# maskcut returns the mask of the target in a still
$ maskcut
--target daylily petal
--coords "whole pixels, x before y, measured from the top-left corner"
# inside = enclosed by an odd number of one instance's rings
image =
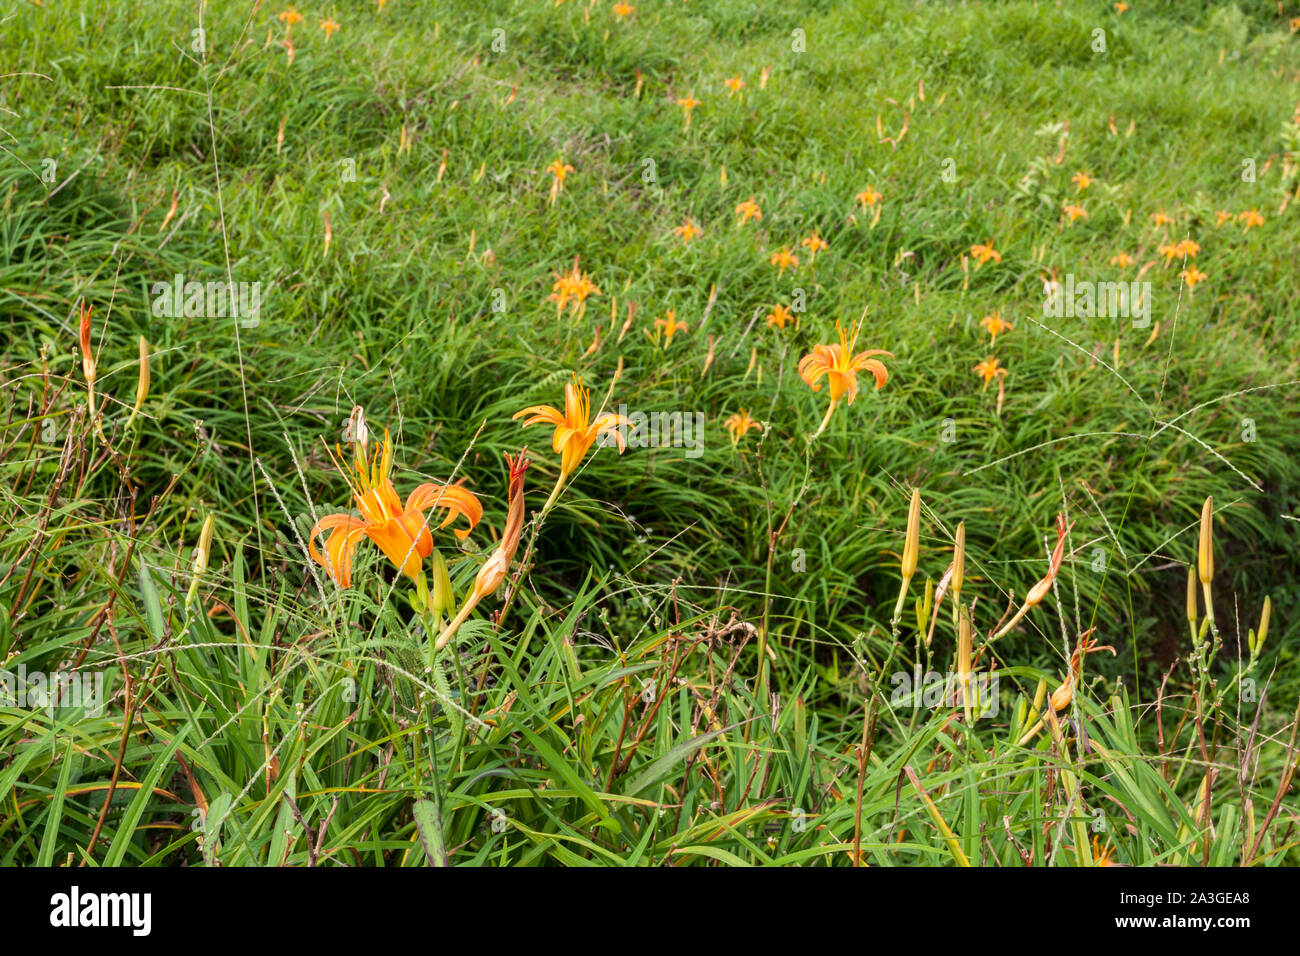
[[[577,434],[577,430],[566,425],[561,424],[557,426],[553,434],[552,447],[554,452],[559,453],[567,446],[572,436]]]
[[[816,382],[830,370],[824,358],[817,350],[822,347],[818,346],[815,350],[800,361],[798,371],[801,377],[815,392],[821,390],[821,385]]]
[[[310,556],[325,569],[340,587],[347,588],[351,582],[351,558],[356,546],[364,535],[365,522],[346,514],[337,513],[325,516],[318,520],[309,533],[308,542]],[[316,540],[320,533],[326,530],[332,531],[326,543],[326,553],[322,554],[316,547]]]
[[[419,552],[419,535],[412,533],[411,529],[401,521],[395,519],[379,524],[370,524],[364,530],[364,534],[379,546],[389,560],[404,574],[414,579],[419,575],[423,556]]]
[[[585,423],[588,416],[584,400],[585,396],[581,387],[569,382],[565,387],[565,404],[564,419],[572,424],[579,422]]]
[[[863,370],[868,371],[874,376],[876,384],[874,389],[878,390],[884,386],[888,379],[888,371],[884,364],[877,360],[873,359],[866,359],[862,366]]]
[[[431,507],[440,507],[447,510],[448,514],[439,527],[445,527],[453,522],[458,515],[466,517],[469,522],[468,527],[454,530],[458,538],[465,539],[481,519],[483,514],[482,504],[474,494],[463,488],[455,485],[423,484],[412,491],[406,502],[406,511],[422,512]]]
[[[605,432],[613,432],[620,455],[626,450],[626,441],[621,427],[631,427],[631,421],[624,416],[607,412],[598,419],[593,426],[596,437]]]
[[[375,495],[382,502],[389,516],[399,514],[401,510],[401,501],[387,474],[387,471],[382,471],[379,477],[379,481],[374,490]]]
[[[837,369],[833,369],[828,372],[828,380],[830,384],[830,395],[832,400],[837,400],[846,396],[849,404],[852,404],[856,397],[857,391],[856,374],[850,371],[841,371]]]
[[[561,453],[561,471],[567,474],[572,473],[581,462],[589,448],[591,443],[582,433],[572,429],[561,450],[557,448]]]
[[[535,405],[524,409],[516,413],[512,418],[517,419],[526,415],[534,416],[522,424],[526,426],[541,423],[545,423],[553,425],[560,425],[564,423],[564,416],[560,411],[550,406],[542,405]]]

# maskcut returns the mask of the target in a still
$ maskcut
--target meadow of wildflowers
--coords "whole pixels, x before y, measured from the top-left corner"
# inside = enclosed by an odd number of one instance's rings
[[[1,242],[0,538],[0,865],[83,866],[1281,866],[1298,864],[1296,772],[1300,743],[1300,8],[1289,2],[1007,2],[606,0],[262,2],[23,0],[0,17]]]

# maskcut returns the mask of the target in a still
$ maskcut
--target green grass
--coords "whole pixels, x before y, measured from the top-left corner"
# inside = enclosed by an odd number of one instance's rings
[[[102,674],[103,713],[0,704],[0,863],[293,865],[1090,864],[1094,835],[1123,863],[1294,865],[1300,479],[1297,234],[1300,46],[1274,3],[1001,3],[644,1],[623,21],[603,1],[300,3],[290,63],[278,5],[202,9],[186,2],[44,2],[0,19],[0,316],[4,328],[0,402],[0,652],[5,670]],[[303,551],[313,517],[350,508],[348,485],[331,455],[354,405],[393,436],[399,494],[424,481],[464,480],[487,512],[463,546],[435,532],[462,599],[506,522],[506,454],[529,444],[528,526],[507,589],[485,602],[440,655],[390,564],[363,543],[352,588],[341,591]],[[538,513],[559,472],[548,430],[510,420],[523,406],[557,403],[574,372],[612,409],[703,414],[703,448],[595,448],[542,522]],[[970,722],[948,701],[912,706],[895,694],[900,674],[953,667],[956,636],[945,606],[927,649],[912,606],[944,574],[962,521],[978,669],[998,668],[999,713]],[[888,349],[889,383],[842,407],[812,444],[828,398],[799,381],[798,359],[861,317],[859,347]],[[1151,281],[1151,322],[1043,316],[1043,279],[1132,280]],[[262,283],[261,322],[153,315],[151,287],[174,277]],[[1195,655],[1183,600],[1204,498],[1214,497],[1216,630]],[[1058,688],[1081,634],[1094,626],[1100,644],[1061,723],[1023,743],[1036,690]],[[1058,512],[1073,523],[1052,595],[1005,638],[987,640],[1044,572]],[[896,625],[892,621],[911,488],[923,491],[919,569]],[[556,315],[551,283],[577,259],[599,288],[581,317]],[[98,424],[89,416],[77,338],[79,301],[92,304]],[[1157,249],[1189,236],[1206,279],[1190,291]],[[131,428],[141,335],[149,342],[152,387]],[[767,425],[733,446],[723,421],[742,407]],[[208,514],[216,524],[208,567],[195,576],[192,551]],[[993,354],[1007,370],[1002,399],[971,370]],[[1258,660],[1246,646],[1268,595],[1272,622]],[[553,206],[546,166],[558,157],[575,167]],[[665,345],[651,323],[670,309],[690,327]],[[1015,326],[991,345],[979,319],[995,310]],[[763,316],[796,301],[806,307],[782,330]],[[753,196],[763,219],[738,228],[735,205]],[[853,199],[868,184],[883,194],[877,218]],[[987,241],[1002,259],[974,269],[970,246]],[[830,244],[811,265],[800,240],[815,231]],[[785,246],[801,264],[780,274],[768,257]],[[687,244],[672,233],[688,217],[704,234]],[[686,130],[678,98],[702,100]],[[1089,213],[1068,225],[1065,202]]]

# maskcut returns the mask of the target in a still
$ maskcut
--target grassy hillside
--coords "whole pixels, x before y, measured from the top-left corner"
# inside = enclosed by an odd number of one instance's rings
[[[702,864],[1294,864],[1300,545],[1300,262],[1300,7],[1271,2],[963,3],[702,0],[263,3],[43,0],[1,18],[0,505],[0,658],[11,694],[0,700],[0,863],[147,865]],[[379,545],[399,532],[383,513],[357,547],[347,587],[316,520],[351,512],[387,433],[398,502],[421,483],[440,485],[403,534],[429,522],[435,553],[416,542],[391,561]],[[563,404],[576,375],[590,389],[591,415],[627,415],[622,455],[604,433],[564,479],[552,425],[521,425],[521,409]],[[835,375],[806,384],[804,357],[838,342],[856,328],[849,353],[881,349],[886,382],[859,366],[856,399],[828,411]],[[48,682],[75,673],[98,689],[85,706],[49,706],[19,672]],[[1103,316],[1074,294],[1055,311],[1044,289],[1125,282]],[[509,534],[509,455],[528,445],[521,526]],[[933,688],[970,667],[981,701]],[[1214,571],[1187,612],[1202,535]],[[961,525],[965,576],[957,599],[945,582]],[[494,552],[506,579],[466,609]],[[245,283],[242,312],[207,291]],[[921,494],[912,556],[906,532],[914,489]],[[1015,621],[1037,581],[1047,592]]]

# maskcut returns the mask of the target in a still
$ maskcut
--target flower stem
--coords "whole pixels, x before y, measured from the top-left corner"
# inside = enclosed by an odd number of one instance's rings
[[[541,515],[546,515],[555,503],[567,479],[567,473],[561,471],[559,476],[553,489],[545,503],[541,511]]]
[[[903,608],[911,577],[907,576],[902,578],[898,597],[891,621],[891,627],[896,630],[898,624],[902,618]]]
[[[468,617],[480,599],[476,591],[468,597],[465,603],[457,614],[442,631],[434,645],[434,653],[441,651]]]
[[[827,426],[838,404],[838,399],[832,399],[827,409],[825,416],[817,430],[810,436],[810,441],[817,438],[824,430]]]

